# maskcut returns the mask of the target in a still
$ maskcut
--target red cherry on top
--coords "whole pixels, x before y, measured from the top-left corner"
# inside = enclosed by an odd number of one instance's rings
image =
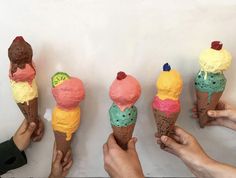
[[[117,80],[121,80],[126,78],[127,76],[125,72],[124,72],[121,71],[117,73],[117,78],[116,76]]]
[[[220,41],[213,41],[211,44],[211,48],[217,50],[221,50],[223,45]]]
[[[21,36],[17,36],[14,40],[14,42],[17,42],[24,41],[24,38]]]

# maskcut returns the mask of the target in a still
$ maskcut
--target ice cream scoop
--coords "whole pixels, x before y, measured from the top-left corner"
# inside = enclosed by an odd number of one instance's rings
[[[121,111],[123,111],[127,108],[131,107],[137,100],[140,96],[141,92],[141,88],[139,83],[133,76],[129,75],[127,75],[123,72],[119,72],[117,75],[117,77],[113,82],[110,88],[110,92],[109,93],[111,98],[115,104],[119,107]]]

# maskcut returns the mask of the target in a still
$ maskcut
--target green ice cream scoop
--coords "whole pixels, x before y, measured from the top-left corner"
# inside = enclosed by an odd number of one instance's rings
[[[126,110],[122,112],[117,105],[113,103],[109,110],[110,120],[112,126],[121,127],[125,127],[132,124],[136,123],[137,115],[137,109],[134,105],[129,108],[125,109]]]
[[[223,92],[225,88],[226,83],[226,79],[223,73],[207,73],[203,71],[200,71],[198,75],[196,76],[195,81],[195,85],[196,89],[202,92],[207,92],[208,94],[208,101],[210,101],[212,94],[218,92]]]

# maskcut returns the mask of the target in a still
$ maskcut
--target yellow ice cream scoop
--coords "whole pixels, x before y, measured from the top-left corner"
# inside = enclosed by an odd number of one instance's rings
[[[211,48],[204,50],[200,55],[199,62],[201,67],[201,71],[215,73],[219,73],[225,71],[231,64],[232,57],[230,53],[225,49],[222,48],[223,44],[221,42],[217,41],[213,41],[211,45]]]
[[[178,100],[182,90],[183,80],[182,82],[181,75],[175,70],[171,70],[171,68],[169,64],[167,63],[163,65],[163,70],[160,74],[157,80],[156,85],[158,91],[157,95],[161,100],[170,99],[174,100]]]
[[[15,82],[14,80],[10,80],[10,82],[11,88],[13,92],[13,96],[16,102],[17,103],[21,103],[28,102],[33,99],[38,97],[38,92],[36,83],[35,78],[30,85],[28,82]]]
[[[60,108],[56,106],[53,111],[52,118],[52,126],[54,131],[58,131],[66,134],[66,139],[67,141],[71,140],[72,136],[72,135],[78,128],[80,124],[80,107],[74,108],[75,109],[65,110]]]

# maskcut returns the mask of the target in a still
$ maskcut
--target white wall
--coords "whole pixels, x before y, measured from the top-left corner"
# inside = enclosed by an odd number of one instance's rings
[[[55,103],[50,92],[50,76],[58,70],[63,70],[74,76],[79,76],[84,82],[86,90],[86,99],[82,105],[82,123],[73,141],[74,164],[68,176],[108,176],[103,169],[102,146],[111,130],[109,123],[108,110],[112,102],[109,98],[108,93],[109,86],[120,69],[137,77],[142,85],[142,97],[137,103],[139,115],[134,135],[139,139],[137,147],[144,171],[146,176],[191,176],[191,174],[179,159],[159,149],[155,142],[154,134],[156,130],[150,104],[155,93],[155,80],[160,71],[163,64],[168,61],[172,66],[181,72],[184,80],[184,88],[182,98],[182,112],[178,121],[179,125],[187,130],[197,137],[209,155],[220,161],[236,165],[236,142],[236,133],[224,128],[216,127],[200,129],[196,121],[190,118],[190,108],[194,100],[193,77],[198,72],[198,56],[201,50],[210,46],[211,40],[222,40],[225,48],[232,52],[234,58],[236,54],[236,40],[235,36],[236,26],[236,2],[232,0],[184,0],[180,1],[168,0],[163,1],[153,0],[54,0],[29,1],[25,0],[17,1],[10,0],[0,2],[0,97],[1,101],[0,112],[0,142],[11,137],[21,122],[23,117],[13,100],[9,85],[8,74],[9,61],[7,55],[7,50],[15,36],[22,35],[33,46],[35,62],[37,66],[37,78],[40,94],[40,114],[46,118],[46,131],[44,139],[39,143],[33,145],[27,150],[28,164],[20,169],[9,172],[6,176],[17,176],[21,177],[32,176],[43,177],[47,176],[50,170],[51,158],[51,152],[54,139],[50,123],[51,118],[50,113]],[[235,73],[236,65],[234,60],[231,68],[225,73],[228,81],[224,97],[235,104],[236,101],[236,77]]]

